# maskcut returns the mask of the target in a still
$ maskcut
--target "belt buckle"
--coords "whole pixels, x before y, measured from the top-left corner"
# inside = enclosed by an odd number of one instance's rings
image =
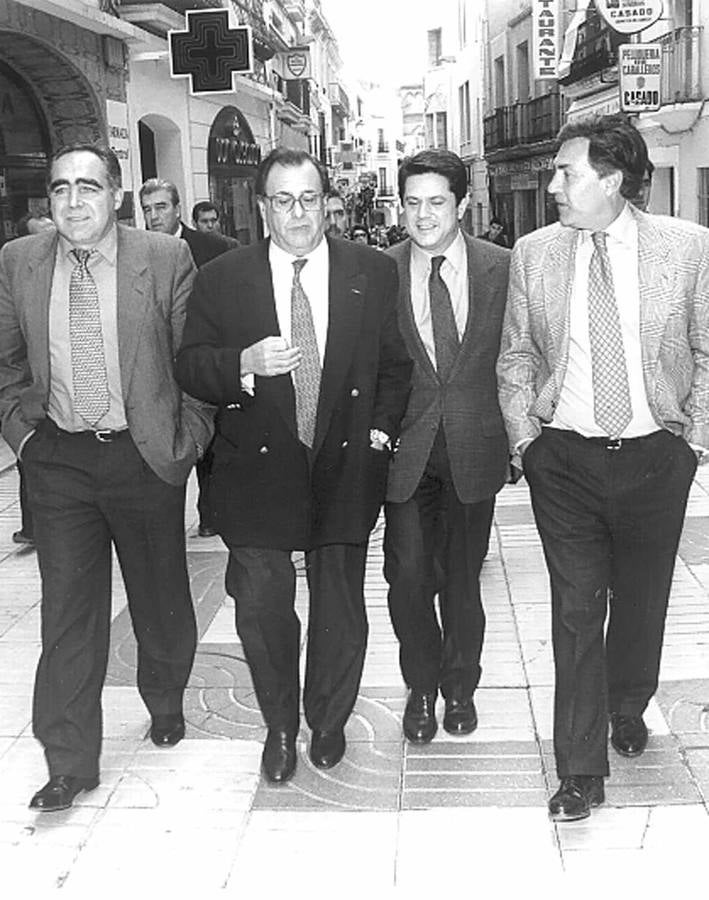
[[[110,443],[114,438],[115,434],[114,430],[110,429],[102,429],[94,431],[94,435],[96,439],[100,442],[106,443]]]
[[[608,438],[605,445],[605,449],[613,451],[617,451],[621,448],[623,441],[621,438]]]

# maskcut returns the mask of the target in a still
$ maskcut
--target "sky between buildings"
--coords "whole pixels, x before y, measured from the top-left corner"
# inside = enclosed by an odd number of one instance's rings
[[[337,39],[347,78],[376,82],[393,87],[404,84],[422,82],[427,60],[427,30],[438,0],[321,0],[322,9]]]

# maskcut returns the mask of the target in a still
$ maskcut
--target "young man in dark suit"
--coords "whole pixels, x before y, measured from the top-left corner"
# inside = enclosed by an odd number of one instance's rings
[[[223,256],[199,272],[190,301],[187,325],[176,367],[182,388],[219,407],[213,471],[214,524],[230,551],[226,577],[227,591],[236,600],[236,622],[268,731],[262,760],[265,777],[283,783],[295,772],[299,708],[300,623],[294,611],[295,575],[290,552],[305,549],[310,605],[303,711],[313,732],[309,757],[320,769],[335,766],[345,753],[344,728],[356,699],[366,649],[367,627],[363,588],[367,541],[383,500],[390,447],[396,440],[409,389],[410,364],[396,321],[397,278],[394,262],[368,248],[325,237],[328,176],[321,162],[302,151],[275,149],[261,164],[256,183],[258,202],[271,239]]]
[[[481,675],[480,660],[486,622],[480,596],[479,574],[488,546],[495,496],[507,478],[508,458],[504,425],[498,402],[495,370],[507,290],[509,251],[463,234],[458,223],[467,205],[467,172],[459,157],[447,150],[427,150],[403,161],[399,171],[399,191],[410,240],[389,250],[399,269],[399,326],[414,364],[412,387],[398,448],[391,462],[386,504],[385,575],[390,586],[388,599],[393,626],[400,643],[400,660],[403,677],[410,691],[403,719],[404,736],[413,743],[429,743],[437,731],[435,704],[439,689],[445,700],[444,729],[453,735],[468,734],[477,727],[477,715],[473,697]]]

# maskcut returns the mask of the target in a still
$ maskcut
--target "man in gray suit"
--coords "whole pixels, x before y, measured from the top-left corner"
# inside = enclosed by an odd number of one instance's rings
[[[498,403],[495,369],[506,297],[509,251],[463,234],[458,224],[467,204],[466,169],[458,156],[447,150],[426,150],[403,162],[399,171],[399,191],[410,239],[389,251],[399,267],[399,327],[414,365],[411,392],[399,442],[390,467],[386,504],[385,563],[390,614],[399,643],[402,674],[410,690],[403,721],[404,736],[413,743],[428,743],[437,731],[435,704],[439,689],[445,699],[444,729],[452,734],[468,734],[478,725],[473,695],[478,684],[485,620],[480,596],[479,575],[488,545],[495,495],[507,479],[508,459],[503,421]],[[438,594],[440,622],[434,604]]]
[[[121,567],[138,646],[138,689],[152,717],[150,737],[157,746],[171,747],[184,737],[183,694],[195,653],[196,631],[187,573],[184,537],[184,480],[213,434],[210,408],[182,394],[173,377],[173,358],[181,338],[185,305],[195,271],[187,245],[179,239],[116,225],[116,214],[123,196],[119,163],[112,150],[78,143],[59,150],[52,161],[47,184],[56,230],[11,241],[0,250],[0,413],[3,435],[22,461],[34,516],[36,546],[42,582],[42,652],[36,675],[33,714],[34,733],[44,747],[51,780],[32,797],[31,808],[45,812],[69,808],[79,792],[97,787],[102,733],[101,693],[107,665],[111,611],[111,551],[114,544]]]
[[[709,443],[709,230],[671,217],[648,215],[632,207],[648,168],[647,148],[641,135],[621,114],[568,122],[559,133],[554,175],[548,189],[557,203],[560,221],[521,238],[513,249],[509,294],[498,369],[501,402],[512,450],[525,474],[550,577],[555,674],[554,745],[559,788],[549,801],[549,813],[556,822],[582,819],[605,800],[604,779],[608,774],[608,729],[614,751],[627,758],[643,754],[649,738],[642,715],[657,687],[666,610],[687,498],[698,461],[706,460]],[[606,631],[609,592],[613,595]]]

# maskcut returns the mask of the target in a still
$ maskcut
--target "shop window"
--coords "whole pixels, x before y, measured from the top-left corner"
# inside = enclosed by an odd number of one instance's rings
[[[702,167],[697,169],[698,177],[698,223],[709,228],[709,168]]]

